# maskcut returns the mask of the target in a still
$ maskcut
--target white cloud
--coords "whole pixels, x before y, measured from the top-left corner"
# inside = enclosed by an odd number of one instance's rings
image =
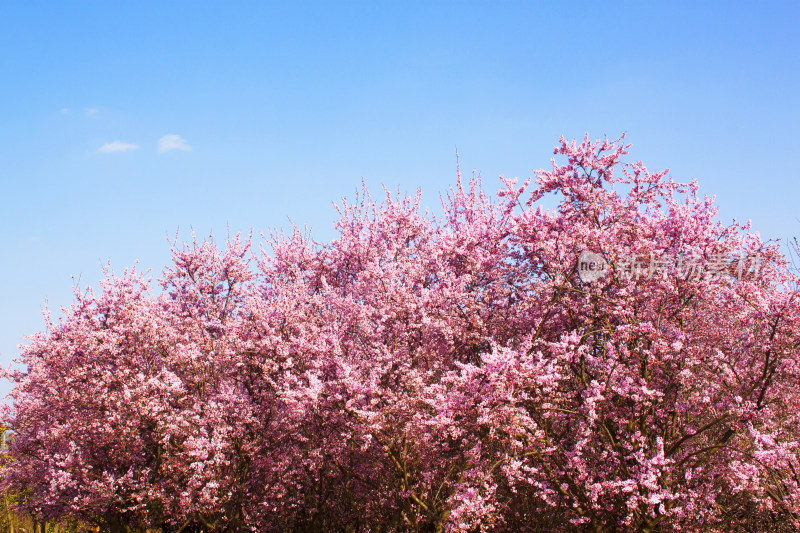
[[[99,110],[97,109],[99,108],[87,108],[83,111],[89,116],[93,116],[97,114]]]
[[[119,141],[114,141],[103,144],[97,151],[101,153],[106,153],[119,152],[130,151],[138,149],[138,146],[135,144],[127,143]]]
[[[69,112],[69,108],[62,108],[61,110],[60,108],[60,113],[63,114],[68,114]]]
[[[163,153],[164,152],[175,150],[191,151],[192,147],[180,135],[172,134],[168,134],[160,138],[158,142],[158,151]]]

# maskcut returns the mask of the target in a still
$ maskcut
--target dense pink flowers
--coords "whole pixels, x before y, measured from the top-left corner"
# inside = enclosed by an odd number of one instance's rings
[[[697,197],[697,186],[673,183],[665,172],[651,173],[640,163],[621,164],[627,148],[621,141],[561,141],[555,153],[567,159],[520,186],[511,179],[495,200],[485,196],[477,180],[459,181],[444,201],[440,221],[420,211],[419,196],[375,202],[365,195],[341,206],[337,240],[319,245],[300,233],[270,241],[270,252],[253,252],[249,240],[233,239],[221,250],[210,240],[177,248],[157,291],[136,271],[106,278],[99,293],[79,293],[64,319],[31,338],[20,359],[25,369],[10,373],[16,384],[3,419],[14,432],[1,480],[27,510],[41,517],[73,516],[118,531],[157,528],[176,530],[191,522],[218,531],[790,531],[800,528],[800,357],[800,307],[794,278],[777,248],[740,226],[721,226],[710,199]],[[607,273],[588,282],[579,275],[578,257],[589,250],[609,265]],[[628,275],[619,266],[639,258],[663,258],[658,275]],[[720,257],[758,257],[758,268],[737,276]],[[558,208],[546,211],[537,203],[550,192],[559,196]],[[679,271],[691,259],[695,271]]]

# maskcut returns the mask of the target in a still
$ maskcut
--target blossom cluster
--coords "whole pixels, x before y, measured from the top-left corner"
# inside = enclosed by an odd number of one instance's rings
[[[664,172],[650,172],[641,162],[623,163],[628,147],[621,141],[560,141],[554,153],[564,159],[523,184],[507,178],[496,198],[485,195],[478,180],[458,181],[443,201],[443,216],[435,218],[420,208],[420,195],[373,200],[365,192],[340,203],[336,239],[320,244],[301,231],[271,237],[261,250],[239,235],[219,247],[212,239],[175,247],[171,264],[156,283],[134,270],[108,274],[96,291],[75,289],[75,303],[23,346],[17,369],[5,371],[15,386],[0,416],[11,434],[0,472],[0,486],[18,507],[40,519],[74,518],[108,531],[389,531],[496,532],[649,531],[797,531],[800,526],[800,309],[796,277],[778,249],[741,226],[719,224],[712,200],[697,195],[697,185],[676,183]],[[599,283],[583,279],[575,258],[588,248],[608,265],[623,258],[703,258],[704,269],[735,257],[758,258],[757,271],[746,260],[741,275],[606,275]],[[543,209],[540,200],[551,193],[560,198],[556,209]]]

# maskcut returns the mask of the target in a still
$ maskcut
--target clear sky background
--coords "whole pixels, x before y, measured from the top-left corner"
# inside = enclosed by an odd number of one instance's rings
[[[548,167],[557,138],[628,134],[632,159],[643,160],[652,171],[668,167],[677,181],[699,180],[702,194],[716,195],[722,221],[750,219],[763,237],[785,240],[800,233],[800,2],[576,2],[568,4],[524,2],[43,2],[0,0],[0,274],[4,287],[0,301],[0,364],[9,365],[25,335],[44,329],[40,310],[47,298],[54,311],[72,302],[72,276],[96,286],[108,259],[117,271],[138,263],[157,276],[170,257],[166,235],[225,234],[308,224],[318,241],[331,240],[336,213],[331,203],[354,193],[363,178],[373,192],[383,185],[410,193],[422,187],[424,204],[437,208],[439,195],[455,182],[455,146],[464,172],[480,171],[487,191],[498,189],[497,175],[528,178],[534,169]]]

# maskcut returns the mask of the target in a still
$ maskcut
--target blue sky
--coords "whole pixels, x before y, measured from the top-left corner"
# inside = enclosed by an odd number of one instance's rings
[[[489,191],[498,188],[497,175],[529,177],[534,169],[547,167],[557,138],[628,134],[633,159],[642,159],[652,171],[668,167],[677,181],[699,180],[701,192],[716,196],[722,219],[750,219],[763,237],[783,239],[800,234],[800,102],[800,5],[796,2],[577,2],[569,4],[529,2],[28,2],[0,1],[0,218],[0,275],[5,282],[0,325],[0,362],[5,366],[17,355],[22,336],[43,329],[41,308],[46,298],[54,310],[72,302],[72,276],[96,286],[106,260],[118,271],[136,262],[158,274],[170,258],[166,235],[213,234],[288,227],[288,220],[311,226],[317,240],[330,240],[335,212],[330,203],[353,193],[363,179],[374,192],[383,185],[411,193],[422,186],[424,203],[436,208],[439,195],[455,181],[455,146],[460,153],[462,170],[479,170]]]

